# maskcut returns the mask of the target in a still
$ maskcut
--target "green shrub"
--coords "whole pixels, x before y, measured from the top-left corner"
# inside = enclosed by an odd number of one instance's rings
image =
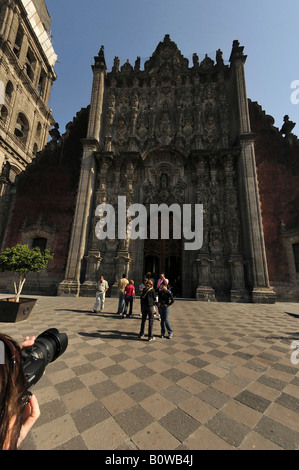
[[[39,247],[29,248],[28,245],[21,245],[19,244],[11,248],[7,248],[0,253],[0,270],[12,272],[17,279],[14,281],[15,301],[18,302],[28,273],[31,272],[39,272],[46,267],[48,263],[53,257],[53,256],[48,249],[41,251]]]

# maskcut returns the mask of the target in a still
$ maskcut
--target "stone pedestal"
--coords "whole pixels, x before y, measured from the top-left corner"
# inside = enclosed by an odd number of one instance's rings
[[[80,282],[76,280],[63,280],[59,285],[57,293],[58,296],[63,296],[67,297],[67,296],[71,297],[75,297],[79,296],[80,290]]]
[[[240,256],[229,260],[231,268],[231,276],[232,284],[230,294],[230,298],[231,302],[249,302],[250,300],[249,294],[245,287],[244,272],[244,263]]]
[[[204,286],[198,286],[196,290],[196,300],[199,301],[216,301],[214,289],[212,287]]]
[[[198,279],[198,286],[196,290],[196,299],[203,301],[216,301],[215,294],[215,290],[211,287],[210,282],[210,267],[213,261],[205,257],[197,259]]]
[[[257,303],[272,304],[276,302],[276,297],[277,297],[274,291],[273,291],[271,287],[267,288],[262,287],[260,288],[257,287],[252,290],[251,295],[251,299],[253,303]]]

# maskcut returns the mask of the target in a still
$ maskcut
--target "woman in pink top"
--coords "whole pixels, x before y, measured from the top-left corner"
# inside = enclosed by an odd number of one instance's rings
[[[127,309],[128,309],[128,305],[130,305],[129,313],[128,316],[132,316],[133,305],[133,301],[135,297],[135,292],[134,281],[132,280],[130,280],[126,287],[124,292],[125,294],[125,306],[123,314],[123,317],[126,317]]]

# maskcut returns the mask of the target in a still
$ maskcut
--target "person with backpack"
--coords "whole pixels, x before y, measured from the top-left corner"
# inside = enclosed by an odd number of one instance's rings
[[[169,320],[170,307],[174,302],[173,295],[168,288],[168,283],[164,282],[162,285],[162,290],[159,290],[158,297],[158,306],[160,315],[161,323],[161,338],[165,337],[165,332],[167,328],[169,340],[173,337],[173,332]]]

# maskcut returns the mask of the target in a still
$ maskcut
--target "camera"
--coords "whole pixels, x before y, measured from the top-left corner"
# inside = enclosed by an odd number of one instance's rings
[[[64,353],[68,345],[68,336],[64,333],[60,333],[56,328],[52,328],[45,331],[37,337],[33,345],[22,349],[21,352],[23,371],[28,383],[28,388],[29,388],[36,384],[43,374],[47,365],[55,360]]]

